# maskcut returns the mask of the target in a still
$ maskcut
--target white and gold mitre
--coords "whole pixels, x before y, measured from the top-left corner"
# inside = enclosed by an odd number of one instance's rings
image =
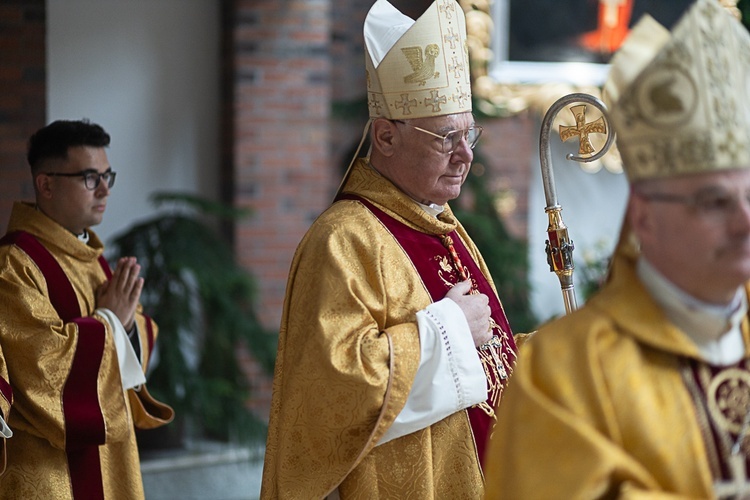
[[[377,0],[368,13],[364,26],[369,114],[371,118],[408,119],[468,112],[472,110],[469,62],[464,11],[455,0],[436,0],[418,20],[414,21],[400,12],[386,0]]]
[[[647,15],[639,21],[621,48],[612,59],[610,75],[603,92],[629,181],[734,168],[750,168],[750,33],[716,0],[697,0],[677,23],[671,33]]]

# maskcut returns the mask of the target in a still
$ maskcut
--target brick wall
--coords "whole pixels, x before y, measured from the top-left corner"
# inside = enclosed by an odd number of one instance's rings
[[[240,263],[253,273],[259,284],[259,312],[262,323],[277,330],[280,320],[287,275],[295,248],[312,221],[328,205],[335,179],[329,165],[328,145],[330,140],[328,124],[331,98],[331,70],[330,45],[331,41],[330,0],[291,0],[283,2],[235,0],[230,30],[234,52],[231,56],[233,116],[233,201],[238,206],[251,208],[255,215],[235,228],[235,246]],[[254,376],[254,408],[264,414],[270,401],[270,381],[261,377],[249,359],[245,370]]]
[[[234,137],[234,204],[254,210],[254,217],[236,227],[235,244],[241,264],[252,270],[261,284],[259,311],[264,324],[278,326],[286,278],[294,248],[313,219],[325,207],[333,180],[328,165],[328,128],[331,70],[329,53],[330,35],[329,0],[296,0],[285,2],[265,2],[237,0],[233,27],[234,103],[233,131]]]
[[[528,198],[531,176],[529,165],[538,138],[537,121],[534,117],[527,114],[522,114],[511,118],[480,118],[476,121],[485,128],[477,150],[487,163],[486,178],[491,190],[496,193],[501,200],[499,209],[510,233],[516,237],[525,240],[527,239],[528,205]]]
[[[21,199],[33,200],[33,190],[29,170],[25,159],[26,141],[35,130],[44,125],[46,110],[45,30],[45,0],[4,0],[0,6],[0,234],[4,234],[13,201]]]

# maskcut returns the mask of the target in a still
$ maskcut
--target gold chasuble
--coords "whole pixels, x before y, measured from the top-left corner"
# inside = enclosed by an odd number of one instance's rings
[[[144,497],[134,427],[153,427],[171,420],[171,409],[155,404],[163,413],[158,417],[148,414],[140,399],[149,400],[143,385],[139,392],[123,389],[113,335],[107,322],[95,314],[95,290],[107,279],[108,267],[102,258],[103,245],[93,232],[87,245],[29,204],[15,203],[7,234],[0,246],[0,341],[8,369],[8,377],[14,396],[7,423],[15,434],[7,440],[7,470],[0,480],[0,499],[136,499]],[[136,318],[140,340],[142,366],[146,369],[157,331],[156,325],[139,311]]]
[[[585,307],[539,330],[522,348],[514,378],[498,410],[498,422],[490,444],[487,461],[487,499],[580,498],[716,498],[714,484],[730,483],[749,471],[750,437],[742,432],[750,389],[748,317],[742,319],[742,335],[745,346],[744,359],[734,365],[718,368],[705,363],[691,338],[670,322],[636,275],[637,249],[622,243],[614,257],[610,278],[604,289],[588,301]],[[739,455],[741,472],[736,471],[732,455]],[[740,443],[733,454],[731,449],[734,443]]]
[[[436,219],[360,159],[354,166],[342,191],[343,197],[317,219],[300,244],[292,264],[282,320],[263,477],[262,498],[323,498],[335,491],[342,498],[480,498],[484,490],[478,448],[482,449],[492,420],[481,407],[459,411],[423,429],[375,446],[405,405],[420,361],[420,343],[415,313],[441,298],[460,278],[454,260],[439,236],[452,234],[454,252],[477,289],[491,297],[493,331],[497,339],[497,379],[488,373],[489,397],[499,398],[515,364],[516,348],[490,275],[476,247],[448,208]]]
[[[580,309],[541,328],[523,347],[515,376],[498,410],[498,421],[490,446],[487,465],[487,499],[684,498],[749,499],[750,415],[750,339],[746,304],[747,298],[748,224],[747,186],[750,163],[750,33],[716,0],[696,0],[669,32],[649,16],[642,17],[613,59],[603,93],[631,189],[621,235],[605,286]],[[651,201],[676,201],[678,192],[695,201],[675,210]]]

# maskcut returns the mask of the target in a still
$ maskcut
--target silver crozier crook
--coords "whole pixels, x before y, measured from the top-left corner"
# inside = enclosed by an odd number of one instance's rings
[[[571,154],[566,155],[566,159],[581,162],[590,162],[601,158],[607,151],[614,140],[614,133],[608,133],[608,119],[605,105],[598,99],[588,94],[574,93],[563,97],[556,101],[545,114],[540,131],[540,157],[542,178],[547,206],[545,210],[549,220],[547,231],[548,237],[545,250],[550,271],[556,273],[559,279],[565,307],[568,314],[577,309],[577,304],[573,279],[573,256],[574,245],[568,234],[568,230],[561,217],[562,208],[558,202],[553,173],[550,145],[550,130],[557,113],[565,106],[576,103],[586,103],[569,107],[576,120],[575,126],[559,126],[559,134],[562,142],[575,137],[579,138],[579,156]],[[600,151],[596,152],[587,136],[593,133],[607,134],[606,142]],[[600,110],[603,116],[592,122],[586,123],[586,104],[590,104]]]

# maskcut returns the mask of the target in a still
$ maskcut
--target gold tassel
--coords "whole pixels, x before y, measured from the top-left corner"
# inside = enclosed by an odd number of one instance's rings
[[[481,345],[478,349],[479,356],[489,385],[489,401],[482,402],[476,406],[482,409],[489,417],[495,418],[494,408],[498,405],[503,388],[502,381],[507,379],[507,372],[503,363],[498,354],[498,350],[502,348],[502,343],[499,337],[493,336],[489,341]]]

